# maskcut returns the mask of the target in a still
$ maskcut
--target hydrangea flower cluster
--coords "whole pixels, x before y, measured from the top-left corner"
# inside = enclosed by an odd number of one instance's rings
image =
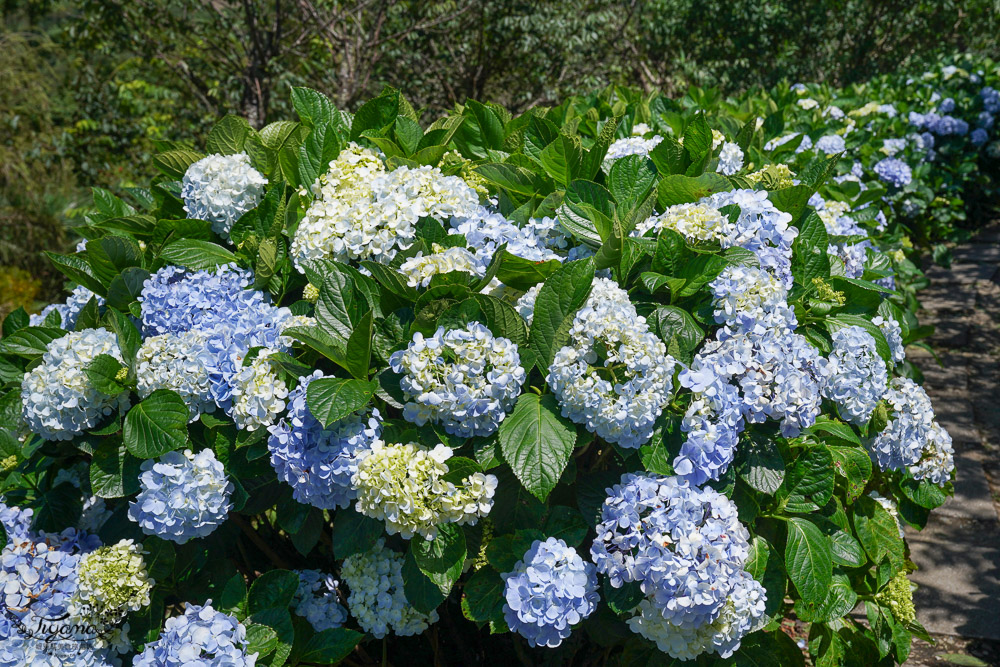
[[[908,164],[899,158],[887,157],[876,163],[873,169],[877,176],[884,182],[896,188],[902,188],[909,184],[912,180],[912,172]]]
[[[43,326],[47,318],[51,312],[58,312],[60,317],[60,327],[71,332],[75,327],[79,314],[91,299],[96,297],[98,306],[104,305],[104,299],[83,286],[76,286],[63,304],[48,304],[40,313],[29,315],[29,326]]]
[[[850,206],[845,203],[834,201],[825,201],[817,195],[817,214],[823,222],[828,234],[832,236],[851,237],[859,236],[868,237],[868,233],[851,217],[847,215]],[[841,241],[828,244],[828,253],[839,258],[844,262],[845,268],[844,272],[847,277],[860,278],[864,272],[867,250],[873,245],[867,240],[853,242]]]
[[[338,581],[331,575],[315,570],[298,570],[299,584],[292,602],[292,608],[297,615],[305,618],[316,632],[340,627],[347,621],[347,610],[339,603],[337,591]]]
[[[823,136],[815,142],[814,148],[819,151],[828,155],[832,155],[846,151],[846,144],[844,139],[841,135],[833,134]]]
[[[841,415],[846,421],[860,425],[868,421],[879,401],[887,390],[888,374],[885,362],[877,352],[875,338],[860,326],[850,326],[832,332],[833,348],[829,356],[829,376],[823,390],[824,396],[836,403]]]
[[[277,351],[270,348],[261,349],[249,363],[236,370],[229,379],[230,401],[227,411],[239,428],[251,431],[270,426],[285,408],[284,400],[288,395],[287,386],[274,370],[270,358]]]
[[[381,537],[371,550],[350,556],[344,560],[341,570],[342,579],[350,591],[347,601],[351,616],[355,618],[362,629],[377,638],[382,638],[391,632],[399,636],[417,635],[439,620],[436,610],[426,614],[420,613],[410,605],[405,596],[402,571],[404,556],[386,547]]]
[[[882,470],[909,468],[916,479],[930,479],[939,485],[944,485],[949,479],[954,466],[951,438],[934,420],[934,412],[929,398],[923,388],[907,378],[893,378],[885,397],[890,409],[890,418],[882,431],[869,440],[868,444],[872,457]]]
[[[784,330],[794,328],[796,323],[794,314],[787,304],[787,291],[782,283],[767,271],[756,267],[727,266],[709,286],[713,294],[714,316],[717,322],[737,331],[762,334],[769,330]]]
[[[437,244],[433,244],[432,253],[425,255],[421,252],[403,262],[399,267],[399,272],[405,276],[410,287],[426,287],[430,284],[432,276],[457,271],[479,276],[483,274],[484,268],[474,255],[465,248],[457,247],[444,248]]]
[[[732,142],[725,142],[722,146],[719,157],[717,171],[725,175],[733,175],[737,173],[742,169],[744,162],[744,156],[743,152],[738,145]]]
[[[497,480],[495,476],[477,472],[463,478],[458,486],[443,479],[450,471],[446,461],[453,456],[453,450],[441,444],[430,450],[417,444],[388,444],[376,440],[368,451],[363,452],[353,479],[353,485],[357,491],[357,512],[384,521],[389,535],[397,533],[408,539],[417,533],[427,539],[435,539],[439,525],[446,523],[474,524],[492,509]]]
[[[215,610],[209,602],[203,606],[187,604],[183,615],[168,618],[158,639],[146,645],[144,651],[135,658],[133,667],[187,667],[193,665],[224,665],[228,667],[254,667],[258,653],[247,654],[246,628],[232,616]]]
[[[379,411],[373,407],[370,416],[358,412],[326,428],[311,414],[306,401],[307,389],[313,380],[324,377],[321,371],[316,371],[309,376],[300,378],[300,384],[288,395],[288,413],[276,424],[269,427],[270,437],[268,443],[271,463],[279,478],[292,486],[295,501],[323,509],[347,508],[358,495],[351,481],[357,471],[359,459],[381,435],[381,421]]]
[[[303,271],[303,263],[312,259],[327,258],[345,262],[367,259],[387,263],[401,250],[408,248],[416,239],[416,222],[424,216],[447,222],[454,217],[465,218],[473,216],[479,206],[478,194],[458,176],[446,176],[437,168],[424,166],[414,168],[402,167],[387,172],[375,153],[351,144],[331,163],[330,170],[313,190],[317,195],[297,229],[291,250],[296,265]]]
[[[230,499],[234,486],[227,480],[223,466],[210,448],[196,454],[189,450],[168,452],[157,461],[147,460],[142,463],[139,479],[141,488],[135,500],[130,503],[128,515],[132,521],[138,523],[144,533],[182,544],[192,539],[207,536],[225,521],[232,506]]]
[[[141,307],[142,333],[147,337],[171,333],[180,333],[194,329],[209,330],[218,325],[232,321],[234,312],[255,310],[264,304],[265,297],[262,293],[248,289],[254,280],[252,274],[233,265],[222,265],[214,271],[200,271],[190,272],[177,266],[167,266],[152,274],[144,283],[138,299]]]
[[[736,504],[710,488],[702,489],[680,478],[628,473],[622,476],[620,484],[608,489],[591,554],[598,571],[607,575],[612,586],[620,587],[627,582],[638,582],[646,598],[630,625],[633,630],[651,639],[672,656],[685,659],[714,650],[725,657],[738,649],[740,640],[763,615],[765,595],[763,588],[743,568],[749,556],[749,534],[738,520]]]
[[[266,178],[251,166],[249,157],[244,153],[231,155],[212,154],[195,162],[189,166],[182,180],[181,197],[184,202],[184,210],[188,217],[211,222],[213,231],[227,240],[233,224],[245,213],[257,207],[263,195]]]
[[[705,203],[691,203],[669,206],[662,214],[652,216],[638,224],[632,235],[636,237],[644,236],[651,230],[658,234],[661,229],[671,229],[694,241],[711,241],[724,243],[735,236],[735,226],[716,208]]]
[[[659,135],[655,135],[648,139],[641,136],[633,136],[616,140],[609,147],[603,163],[603,168],[608,171],[615,160],[630,155],[637,155],[646,156],[658,145],[662,142],[663,138]]]
[[[80,558],[77,574],[78,578],[77,588],[70,604],[70,609],[75,613],[95,616],[102,619],[123,619],[128,612],[137,611],[150,604],[150,592],[155,582],[149,578],[141,544],[136,544],[131,540],[121,540],[115,545],[102,547]]]
[[[122,358],[115,334],[102,328],[69,333],[49,343],[40,364],[24,375],[21,387],[22,416],[32,432],[47,440],[68,440],[95,426],[104,418],[116,412],[124,412],[130,404],[127,392],[116,396],[105,394],[94,387],[86,373],[87,366],[99,355],[110,355],[121,362]]]
[[[654,423],[672,396],[672,378],[675,360],[667,354],[664,343],[649,331],[645,318],[639,316],[624,290],[608,278],[595,278],[591,293],[583,307],[576,313],[571,327],[569,344],[558,350],[549,368],[546,380],[559,401],[562,415],[585,427],[608,442],[631,448],[639,447],[651,437]]]
[[[894,363],[899,364],[905,360],[905,350],[902,337],[902,330],[898,322],[890,317],[884,318],[881,316],[876,316],[871,322],[880,328],[888,343],[891,355]]]
[[[599,601],[598,588],[595,565],[585,561],[561,539],[550,537],[544,541],[536,540],[511,572],[502,575],[504,582],[504,615],[508,626],[526,639],[530,646],[556,647],[571,634],[572,628],[593,613]]]
[[[522,229],[499,214],[480,205],[472,216],[465,218],[452,218],[450,234],[460,234],[464,236],[475,257],[477,275],[482,275],[498,249],[506,243],[506,252],[521,258],[538,262],[561,258],[550,249],[547,242],[563,247],[567,245],[567,238],[555,228],[556,221],[551,218],[530,221]]]
[[[17,543],[27,539],[30,531],[33,510],[29,508],[23,508],[13,505],[8,505],[4,502],[0,502],[0,524],[4,528],[7,538],[7,543]],[[0,545],[0,550],[1,548],[7,545]]]
[[[766,191],[742,189],[717,193],[702,201],[717,209],[732,205],[740,207],[740,213],[735,223],[735,231],[722,244],[724,248],[738,246],[756,253],[762,267],[772,272],[788,288],[792,286],[791,263],[791,246],[798,233],[795,227],[790,226],[792,219],[790,214],[779,210],[768,200]]]
[[[189,421],[194,421],[204,412],[213,412],[216,407],[212,396],[208,370],[205,365],[204,350],[208,334],[200,329],[176,333],[169,333],[146,338],[136,353],[136,376],[138,393],[143,399],[157,389],[168,389],[174,391],[183,399],[189,410]]]
[[[446,432],[461,437],[492,435],[515,403],[526,377],[516,345],[508,339],[495,336],[480,322],[470,322],[463,328],[446,331],[442,326],[429,338],[417,332],[407,347],[392,354],[389,363],[393,371],[402,375],[400,386],[405,395],[404,418],[418,425],[429,422],[440,423]]]

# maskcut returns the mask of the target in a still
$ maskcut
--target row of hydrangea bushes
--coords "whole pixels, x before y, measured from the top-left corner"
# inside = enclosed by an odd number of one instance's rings
[[[910,200],[921,196],[926,216],[941,193],[939,164],[989,145],[998,73],[989,62],[961,62],[893,88],[883,81],[845,91],[801,85],[730,101],[696,89],[680,101],[618,89],[513,116],[500,106],[472,101],[427,124],[398,91],[388,89],[350,115],[313,89],[291,90],[298,120],[277,121],[258,131],[236,116],[222,118],[199,147],[161,142],[154,181],[118,195],[97,188],[75,254],[49,256],[75,286],[67,300],[32,316],[19,309],[4,319],[0,344],[1,665],[54,664],[60,655],[78,665],[478,664],[508,660],[525,664],[777,664],[902,663],[914,637],[928,638],[913,612],[904,525],[919,529],[952,492],[953,449],[905,352],[930,333],[913,316],[922,276],[912,260]],[[793,617],[809,628],[799,645],[782,628]],[[976,131],[941,130],[961,121]]]

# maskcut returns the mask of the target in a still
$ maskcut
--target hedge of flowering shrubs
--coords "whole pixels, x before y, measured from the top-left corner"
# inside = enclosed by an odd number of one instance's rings
[[[955,132],[906,86],[892,98],[800,87],[722,104],[698,90],[680,102],[618,90],[513,117],[501,107],[471,101],[429,125],[392,89],[348,115],[312,89],[292,89],[297,118],[253,130],[239,117],[223,117],[199,147],[162,143],[154,182],[118,197],[98,188],[76,253],[50,257],[75,285],[70,298],[33,316],[17,310],[4,320],[0,342],[2,491],[0,664],[158,665],[466,664],[512,662],[604,664],[805,664],[889,664],[905,661],[913,636],[926,637],[912,608],[903,524],[920,528],[951,492],[952,448],[904,351],[929,333],[912,316],[921,274],[909,259],[899,209],[931,188]],[[987,134],[999,98],[985,88],[974,96]],[[791,617],[809,626],[802,649],[781,627]],[[919,118],[901,130],[906,104]]]

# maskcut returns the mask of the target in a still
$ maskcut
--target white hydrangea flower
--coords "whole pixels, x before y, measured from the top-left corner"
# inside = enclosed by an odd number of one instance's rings
[[[432,248],[433,254],[424,255],[421,251],[415,256],[405,261],[399,268],[399,272],[406,276],[408,285],[412,287],[427,287],[433,276],[455,271],[465,272],[478,276],[482,275],[476,256],[464,248],[458,247],[445,248],[435,243]]]
[[[816,108],[820,105],[817,101],[811,98],[802,98],[795,103],[804,110],[811,110]]]
[[[602,166],[605,171],[609,171],[615,160],[630,155],[636,155],[647,156],[663,139],[660,135],[655,135],[647,140],[641,136],[634,136],[616,140],[610,145],[603,161]]]
[[[951,479],[951,475],[954,470],[954,451],[951,436],[938,422],[934,421],[927,436],[927,440],[918,462],[908,468],[911,475],[918,480],[928,480],[942,487]]]
[[[184,202],[184,211],[191,218],[211,222],[213,231],[228,240],[231,226],[246,212],[256,208],[262,198],[267,179],[251,166],[249,157],[244,153],[232,155],[213,154],[199,160],[189,166],[182,180],[181,196]]]
[[[625,291],[610,279],[596,278],[588,301],[576,314],[570,332],[570,343],[559,350],[548,370],[547,382],[561,405],[563,415],[609,442],[632,448],[640,446],[651,437],[653,424],[672,396],[672,377],[675,360],[666,354],[665,344],[649,331],[645,319],[638,316]]]
[[[143,399],[157,389],[169,389],[179,394],[189,409],[189,420],[194,421],[204,412],[213,412],[216,408],[211,392],[209,372],[204,363],[204,347],[209,334],[201,330],[191,330],[177,334],[169,333],[147,338],[140,347],[136,356],[137,391]]]
[[[670,206],[661,214],[652,216],[638,224],[632,235],[640,238],[651,230],[658,234],[660,230],[671,229],[692,240],[722,242],[736,235],[736,227],[716,208],[704,203],[688,203]]]
[[[97,390],[86,375],[86,369],[97,356],[104,354],[123,361],[115,334],[102,328],[72,332],[51,342],[42,357],[42,363],[25,374],[21,385],[22,415],[32,432],[48,440],[68,440],[95,426],[105,417],[116,411],[123,412],[130,406],[127,392],[112,397]]]
[[[463,479],[459,487],[443,479],[450,470],[446,462],[454,454],[451,449],[441,444],[430,450],[416,444],[392,444],[376,441],[368,452],[363,452],[352,482],[358,492],[357,511],[365,515],[385,521],[388,534],[400,533],[407,540],[417,533],[427,539],[435,539],[439,525],[444,523],[473,524],[491,511],[497,482],[497,477],[477,472]]]
[[[241,368],[232,380],[232,401],[231,416],[239,428],[252,431],[258,428],[272,425],[285,407],[284,399],[288,396],[287,384],[274,372],[269,358],[277,351],[267,348],[259,351],[258,355],[247,365]]]
[[[718,130],[712,129],[711,131],[713,140],[712,143],[712,151],[716,150],[725,140],[725,135]]]
[[[416,223],[424,216],[447,222],[453,217],[472,217],[479,205],[478,193],[458,176],[446,176],[437,168],[426,166],[411,168],[403,166],[390,172],[379,172],[368,166],[369,156],[364,163],[374,174],[368,183],[341,193],[335,186],[328,196],[325,186],[319,198],[311,205],[297,231],[292,246],[292,258],[300,269],[303,260],[325,258],[346,262],[351,261],[370,260],[388,263],[398,251],[411,247],[416,238]]]
[[[540,283],[533,286],[523,295],[516,301],[515,307],[520,316],[524,319],[526,323],[530,326],[533,320],[533,313],[538,294],[543,284]]]
[[[645,123],[638,123],[633,125],[632,132],[632,136],[642,136],[652,131],[649,125]]]
[[[304,263],[310,260],[333,256],[344,247],[341,238],[346,228],[343,219],[349,209],[357,202],[370,196],[372,183],[376,176],[385,173],[385,165],[375,152],[351,142],[329,165],[329,169],[311,187],[311,193],[316,197],[308,208],[297,229],[290,248],[290,254],[297,268],[302,272]]]
[[[405,597],[402,571],[404,556],[385,547],[384,539],[380,538],[371,550],[350,556],[344,560],[341,570],[341,578],[350,590],[348,601],[349,611],[362,629],[377,638],[382,638],[391,632],[399,637],[420,634],[439,619],[436,611],[426,614],[421,613],[411,606]]]
[[[76,589],[69,606],[71,613],[86,618],[92,618],[99,622],[112,622],[123,619],[129,612],[137,611],[150,604],[150,593],[156,581],[149,578],[141,544],[137,544],[130,540],[122,540],[114,545],[101,547],[81,558],[77,571],[78,580]]]
[[[738,145],[732,142],[724,143],[720,152],[717,171],[725,175],[734,175],[742,169],[744,162],[744,156],[743,152]]]

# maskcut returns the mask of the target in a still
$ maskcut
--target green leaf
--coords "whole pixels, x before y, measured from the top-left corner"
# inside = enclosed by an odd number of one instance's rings
[[[828,234],[824,223],[813,210],[798,223],[799,233],[792,245],[792,270],[796,283],[810,288],[814,277],[826,278],[830,276],[830,264],[827,252],[828,244]]]
[[[67,527],[75,525],[81,516],[82,506],[82,499],[80,490],[70,482],[66,481],[57,485],[45,493],[39,496],[33,519],[33,526],[35,530],[57,533]]]
[[[556,537],[563,540],[571,547],[578,548],[582,543],[588,530],[588,526],[579,510],[568,506],[556,505],[551,509],[543,527],[543,531],[547,536]]]
[[[852,502],[862,494],[872,473],[872,461],[867,451],[859,446],[855,447],[835,445],[826,445],[833,459],[834,467],[838,475],[842,476],[846,479],[847,501]]]
[[[454,524],[444,524],[439,526],[437,536],[432,540],[415,537],[410,540],[410,551],[419,568],[439,589],[443,595],[447,596],[458,579],[461,575],[467,551],[465,534],[461,528]]]
[[[286,570],[277,569],[266,572],[252,582],[248,595],[248,611],[252,614],[268,609],[274,608],[285,609],[291,604],[299,584],[299,576],[294,572]]]
[[[731,190],[732,186],[726,178],[711,172],[695,177],[674,174],[666,176],[660,181],[657,187],[657,200],[660,207],[664,208],[677,204],[696,202],[715,193]]]
[[[337,664],[349,655],[365,636],[364,634],[347,628],[340,627],[327,629],[315,634],[307,641],[299,662],[307,664]]]
[[[138,491],[139,487],[138,477],[140,472],[140,461],[127,452],[123,444],[117,439],[107,439],[95,449],[89,468],[89,474],[92,493],[100,498],[115,498],[127,496]]]
[[[562,226],[573,235],[581,239],[595,244],[610,236],[612,221],[616,209],[613,197],[609,191],[601,185],[590,181],[574,180],[567,188],[563,202],[558,211],[558,218]]]
[[[644,598],[639,582],[624,582],[622,586],[616,588],[611,585],[609,578],[605,578],[603,584],[603,597],[611,608],[616,614],[623,614],[628,612],[635,608]]]
[[[66,331],[62,329],[53,327],[28,327],[18,330],[0,340],[0,354],[21,356],[29,359],[33,359],[42,356],[51,342],[66,335]]]
[[[472,575],[463,587],[465,606],[470,620],[477,622],[483,622],[502,617],[504,600],[503,595],[505,584],[499,573],[489,567],[484,567]]]
[[[557,138],[547,145],[540,153],[540,162],[548,174],[560,184],[567,185],[579,174],[583,159],[583,151],[579,137],[560,134]]]
[[[355,378],[367,380],[369,372],[371,357],[372,331],[373,318],[372,311],[368,311],[361,319],[348,340],[345,355],[345,367]]]
[[[334,555],[337,559],[342,559],[352,555],[370,550],[375,544],[384,531],[382,523],[372,518],[365,516],[350,508],[338,510],[335,514],[332,531],[332,539]]]
[[[523,363],[527,353],[528,327],[516,310],[508,303],[490,295],[482,294],[476,294],[474,298],[484,319],[484,323],[494,335],[509,339],[519,347],[519,351]],[[524,366],[530,370],[530,365]]]
[[[636,155],[628,155],[616,160],[611,169],[608,179],[610,191],[617,203],[618,209],[624,211],[630,210],[643,200],[655,184],[657,176],[657,172],[653,162],[644,156]]]
[[[320,378],[311,382],[307,389],[307,404],[312,415],[327,428],[366,406],[371,399],[377,387],[376,383],[358,379]]]
[[[500,425],[499,440],[504,457],[524,487],[543,502],[557,483],[568,462],[576,441],[576,429],[572,422],[561,415],[557,401],[553,395],[547,394],[541,397],[530,392],[520,396],[513,411]]]
[[[219,266],[236,262],[236,257],[233,253],[219,245],[210,242],[193,239],[180,239],[167,245],[161,250],[160,257],[166,262],[193,270],[213,270]]]
[[[919,506],[929,509],[934,509],[940,506],[947,500],[948,496],[943,488],[928,480],[920,481],[907,477],[900,481],[900,488],[904,495]]]
[[[218,608],[229,613],[240,613],[245,615],[246,608],[247,589],[245,580],[243,574],[237,573],[228,579],[218,600]]]
[[[85,372],[91,383],[97,391],[110,396],[115,396],[123,391],[124,387],[117,377],[119,370],[125,368],[119,360],[107,354],[100,354],[86,367]]]
[[[663,341],[668,342],[673,338],[676,340],[683,351],[694,351],[704,338],[705,334],[704,330],[699,326],[697,322],[686,310],[672,306],[658,306],[648,318]]]
[[[816,420],[814,424],[804,430],[811,433],[827,433],[841,439],[860,446],[862,444],[860,439],[850,425],[835,419],[832,419],[824,415],[820,415]]]
[[[518,289],[527,290],[534,285],[545,280],[563,265],[559,260],[535,261],[524,259],[511,254],[504,250],[498,253],[501,259],[497,271],[497,278],[505,285]]]
[[[184,447],[187,443],[187,427],[189,411],[182,398],[175,392],[165,389],[158,389],[130,410],[126,416],[123,431],[124,444],[129,452],[140,459],[150,459],[159,457],[168,452]]]
[[[825,598],[832,579],[832,556],[830,543],[815,524],[803,518],[794,517],[787,520],[788,532],[785,553],[785,565],[789,576],[803,600],[809,603],[820,604]]]
[[[188,149],[179,149],[165,152],[154,156],[153,161],[154,166],[171,179],[178,180],[182,178],[190,165],[204,157],[204,155]]]
[[[429,613],[439,606],[445,599],[447,595],[441,591],[440,586],[429,578],[418,566],[412,552],[408,551],[405,556],[402,571],[404,586],[404,593],[407,600],[414,608],[423,613]]]
[[[832,456],[826,447],[814,446],[798,454],[788,470],[781,492],[785,509],[790,512],[802,513],[815,511],[824,506],[832,498],[834,483],[834,474]]]
[[[688,153],[692,163],[697,163],[711,151],[713,142],[713,137],[710,126],[704,113],[698,113],[685,129],[683,146]]]
[[[306,87],[292,87],[291,102],[303,125],[314,128],[322,124],[326,124],[333,120],[335,108],[333,104],[326,95],[316,90]]]
[[[207,148],[210,153],[216,153],[224,155],[231,155],[243,152],[245,143],[251,130],[247,121],[239,116],[231,115],[225,115],[210,131],[207,141]]]
[[[364,297],[357,288],[354,279],[346,272],[337,270],[328,272],[321,286],[319,299],[316,305],[316,319],[329,333],[342,339],[345,344],[353,332],[355,326],[368,308]]]
[[[106,294],[106,286],[96,278],[89,263],[81,257],[74,255],[61,255],[46,251],[44,254],[57,269],[73,281],[102,296]]]
[[[569,339],[569,331],[577,310],[585,303],[590,291],[594,274],[593,262],[589,259],[567,262],[547,279],[539,291],[535,304],[532,325],[529,336],[531,347],[539,356],[539,366],[544,370],[548,369],[557,351],[563,347]]]
[[[759,437],[751,437],[740,446],[740,455],[745,457],[745,464],[740,467],[740,475],[750,487],[762,493],[773,495],[780,487],[785,477],[785,465],[780,452],[775,442],[767,436]]]
[[[877,564],[887,557],[895,569],[902,567],[904,547],[895,518],[880,504],[870,497],[864,495],[859,497],[853,506],[853,513],[855,533],[872,562]]]
[[[272,628],[258,623],[246,622],[247,653],[257,653],[259,658],[266,656],[274,652],[279,643],[277,631]]]

